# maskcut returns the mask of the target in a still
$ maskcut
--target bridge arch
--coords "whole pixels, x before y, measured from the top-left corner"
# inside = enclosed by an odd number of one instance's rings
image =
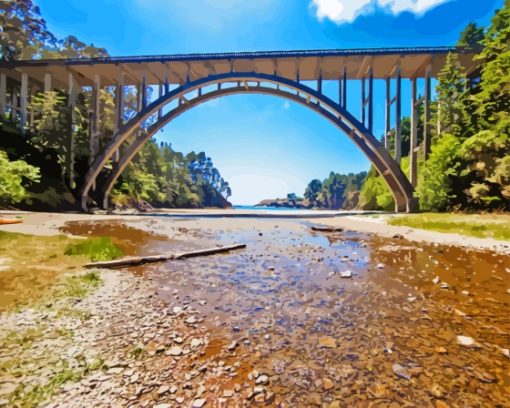
[[[330,121],[349,137],[371,162],[390,187],[395,201],[395,212],[411,212],[417,210],[417,200],[413,197],[414,189],[398,164],[384,147],[366,127],[343,107],[318,91],[298,82],[274,75],[254,73],[244,73],[230,72],[225,74],[213,75],[183,85],[167,93],[145,107],[117,131],[102,153],[99,154],[91,166],[80,189],[82,208],[87,211],[87,201],[92,188],[101,172],[127,139],[151,116],[168,104],[179,101],[179,105],[157,119],[148,129],[145,135],[136,139],[123,153],[107,177],[100,195],[103,207],[107,207],[109,194],[117,179],[135,155],[150,138],[164,126],[183,113],[207,101],[220,97],[243,93],[254,93],[278,96],[299,103],[312,109]],[[214,90],[208,90],[212,85],[218,87]]]

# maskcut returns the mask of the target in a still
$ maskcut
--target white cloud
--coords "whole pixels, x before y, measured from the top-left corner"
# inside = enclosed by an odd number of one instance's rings
[[[283,108],[286,110],[290,109],[290,105],[289,101],[285,101],[283,105]]]
[[[312,0],[311,6],[316,6],[316,14],[320,21],[326,18],[336,23],[351,22],[357,17],[362,14],[367,14],[373,11],[375,7],[382,8],[394,14],[400,13],[404,11],[409,11],[417,14],[421,14],[438,5],[451,0]]]

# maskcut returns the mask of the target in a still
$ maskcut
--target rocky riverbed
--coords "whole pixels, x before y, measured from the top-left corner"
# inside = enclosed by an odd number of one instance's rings
[[[230,407],[255,406],[306,407],[424,406],[447,407],[502,407],[510,405],[509,347],[510,321],[510,257],[503,254],[407,241],[401,237],[385,238],[352,231],[312,232],[310,222],[297,220],[226,220],[168,219],[154,217],[140,220],[76,222],[66,224],[63,231],[80,235],[112,235],[132,254],[145,255],[196,249],[237,242],[248,244],[245,251],[112,271],[99,271],[102,282],[96,290],[79,301],[64,298],[49,307],[5,313],[0,316],[0,331],[24,332],[30,341],[21,349],[4,342],[0,351],[1,368],[0,398],[6,406],[40,386],[55,383],[42,402],[53,407],[127,406],[166,407]],[[24,363],[24,370],[11,370],[16,361]]]

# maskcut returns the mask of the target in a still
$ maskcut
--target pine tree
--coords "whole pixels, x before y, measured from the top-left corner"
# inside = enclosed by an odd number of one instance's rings
[[[461,34],[457,45],[461,47],[479,47],[484,39],[484,31],[483,27],[479,27],[476,23],[470,22]]]
[[[463,121],[466,116],[465,106],[466,92],[466,79],[456,54],[448,53],[445,64],[442,70],[438,73],[437,98],[438,110],[437,119],[439,123],[438,127],[441,133],[446,132],[454,135],[458,137],[464,135],[465,129],[463,125]]]

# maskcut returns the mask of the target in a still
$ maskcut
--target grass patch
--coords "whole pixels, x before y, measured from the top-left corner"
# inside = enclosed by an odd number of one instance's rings
[[[92,261],[106,261],[115,259],[119,257],[123,256],[123,251],[118,246],[114,244],[110,238],[106,237],[92,237],[80,241],[80,242],[69,244],[65,250],[64,254],[70,256],[76,256],[83,255],[88,257]]]
[[[49,297],[51,299],[66,297],[75,298],[83,298],[96,289],[101,284],[101,279],[98,272],[93,271],[85,274],[67,277],[61,285],[62,287],[54,291]]]
[[[388,220],[389,225],[404,226],[447,233],[454,233],[481,238],[492,238],[500,240],[510,240],[510,215],[474,214],[465,214],[433,213],[425,213],[423,214],[415,214],[403,216],[393,217]]]
[[[108,238],[100,238],[78,239],[62,235],[52,236],[38,236],[0,231],[0,264],[2,268],[0,275],[0,313],[6,310],[20,310],[29,305],[33,305],[45,301],[63,285],[68,284],[69,295],[75,297],[84,297],[83,283],[92,288],[99,284],[99,275],[95,274],[80,275],[75,281],[64,282],[67,276],[75,270],[80,270],[83,264],[91,260],[110,260],[124,253]]]

